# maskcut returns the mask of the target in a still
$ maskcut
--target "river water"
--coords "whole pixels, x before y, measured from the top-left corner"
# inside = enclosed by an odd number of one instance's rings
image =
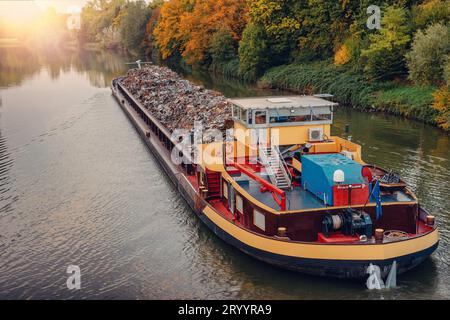
[[[450,206],[450,142],[448,136],[429,126],[395,117],[364,113],[344,108],[338,110],[333,131],[342,136],[345,124],[350,124],[350,133],[355,141],[362,144],[365,161],[395,170],[401,174],[417,193],[425,207],[436,215],[441,231],[441,244],[436,253],[422,265],[398,278],[398,288],[390,291],[368,291],[362,281],[344,281],[307,276],[279,269],[254,260],[218,239],[194,215],[164,174],[112,97],[108,86],[111,79],[126,72],[125,58],[105,53],[80,53],[52,50],[45,52],[22,48],[0,48],[0,299],[88,298],[93,299],[159,299],[163,298],[224,299],[400,299],[450,298],[449,240]],[[280,93],[259,90],[232,80],[216,78],[198,72],[185,74],[189,79],[224,92],[229,97]],[[78,265],[81,270],[81,290],[68,290],[66,285],[68,265]]]

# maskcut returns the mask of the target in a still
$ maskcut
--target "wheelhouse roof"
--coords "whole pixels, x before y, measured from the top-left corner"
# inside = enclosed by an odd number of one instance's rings
[[[316,96],[275,96],[271,97],[256,97],[248,98],[230,99],[230,102],[239,107],[246,109],[269,109],[292,108],[297,108],[301,107],[305,108],[324,107],[328,107],[337,106],[338,104],[324,99]]]

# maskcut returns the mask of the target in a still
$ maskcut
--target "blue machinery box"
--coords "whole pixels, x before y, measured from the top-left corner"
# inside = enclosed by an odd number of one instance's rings
[[[301,157],[302,167],[302,185],[304,189],[309,191],[314,194],[319,198],[327,205],[333,205],[333,188],[335,184],[333,180],[334,172],[337,170],[342,170],[345,175],[345,180],[342,185],[361,184],[365,183],[362,173],[362,165],[352,160],[341,154],[316,154],[314,155],[305,155]]]

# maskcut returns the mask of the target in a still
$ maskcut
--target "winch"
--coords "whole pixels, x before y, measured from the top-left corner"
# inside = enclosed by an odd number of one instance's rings
[[[373,233],[373,226],[372,221],[370,215],[364,212],[361,213],[355,210],[351,209],[345,209],[342,213],[334,214],[330,214],[326,215],[322,221],[322,233],[327,237],[333,232],[337,231],[341,231],[345,235],[364,235],[368,238],[371,238]]]

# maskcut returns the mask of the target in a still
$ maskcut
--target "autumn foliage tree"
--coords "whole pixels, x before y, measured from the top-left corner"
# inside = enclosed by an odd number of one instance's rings
[[[439,89],[433,94],[434,98],[434,102],[432,107],[439,112],[439,114],[436,119],[438,126],[445,130],[450,130],[450,92],[448,84],[447,86],[443,86]]]
[[[180,49],[183,38],[183,33],[180,29],[180,21],[183,15],[188,14],[191,9],[192,11],[193,1],[189,0],[169,0],[161,7],[158,22],[153,32],[154,38],[158,46],[163,59],[167,59]]]
[[[150,5],[151,12],[148,20],[145,27],[145,34],[143,42],[143,46],[147,55],[152,58],[155,58],[159,51],[155,50],[156,45],[153,33],[158,22],[160,15],[161,8],[164,3],[164,0],[154,0]]]
[[[209,50],[211,46],[211,42],[217,32],[227,30],[232,39],[237,43],[240,39],[246,24],[246,5],[244,1],[238,0],[199,0],[195,1],[183,0],[172,0],[165,3],[161,9],[159,21],[154,32],[154,36],[163,57],[165,59],[178,53],[190,64],[200,64],[210,59]]]

